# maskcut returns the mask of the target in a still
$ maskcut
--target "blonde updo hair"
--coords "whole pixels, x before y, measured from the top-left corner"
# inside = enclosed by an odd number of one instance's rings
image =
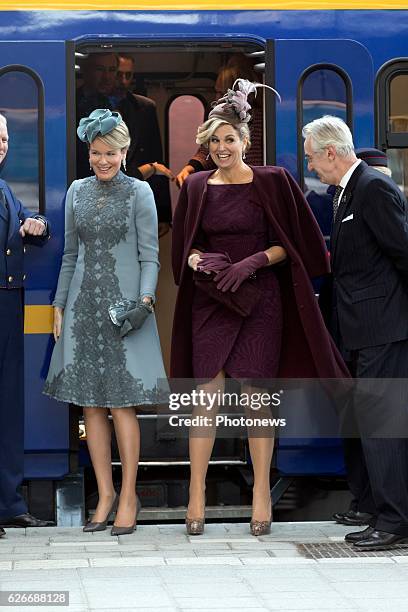
[[[206,146],[208,148],[210,140],[218,128],[223,125],[230,125],[237,133],[242,142],[246,137],[247,141],[245,149],[247,152],[251,145],[250,132],[247,123],[238,123],[234,125],[224,120],[217,117],[214,117],[207,120],[197,128],[196,141],[197,144]]]
[[[128,149],[130,145],[131,140],[128,128],[126,124],[122,119],[121,123],[120,123],[109,132],[103,136],[100,134],[96,136],[94,140],[97,138],[101,140],[104,144],[112,149]]]

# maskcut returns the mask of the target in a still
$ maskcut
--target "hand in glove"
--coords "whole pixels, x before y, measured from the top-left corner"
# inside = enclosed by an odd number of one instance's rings
[[[223,253],[202,253],[200,256],[200,261],[197,267],[197,269],[201,272],[211,273],[212,272],[216,273],[220,272],[230,266],[231,261],[228,255]]]
[[[127,335],[130,331],[140,329],[152,311],[152,307],[147,304],[140,300],[139,300],[136,307],[117,317],[118,322],[121,323],[120,337]]]
[[[269,264],[269,260],[265,252],[259,252],[231,265],[217,274],[214,280],[217,284],[217,288],[224,292],[230,290],[234,292],[239,288],[243,281],[249,278],[249,276],[257,270]]]

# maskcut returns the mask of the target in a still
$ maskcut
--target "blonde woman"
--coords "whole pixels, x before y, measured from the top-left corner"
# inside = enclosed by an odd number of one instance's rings
[[[134,406],[156,403],[157,381],[165,376],[153,307],[159,267],[156,210],[151,189],[147,183],[121,173],[130,141],[129,132],[119,113],[98,109],[79,122],[78,137],[89,145],[89,160],[94,176],[74,181],[66,195],[65,247],[54,304],[54,334],[56,342],[44,391],[58,400],[83,406],[88,446],[98,485],[99,501],[92,521],[84,527],[84,532],[105,530],[110,512],[117,508],[116,518],[111,533],[116,536],[131,533],[136,529],[137,503],[135,488],[141,436]],[[122,488],[118,498],[112,480],[109,412],[112,416],[122,467]],[[118,306],[130,312],[115,321],[122,326],[114,325],[108,313]]]

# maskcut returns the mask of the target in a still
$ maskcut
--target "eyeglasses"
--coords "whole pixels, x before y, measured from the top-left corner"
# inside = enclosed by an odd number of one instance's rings
[[[322,148],[315,151],[310,155],[305,153],[304,157],[307,164],[311,163],[316,154],[322,153],[325,149],[326,148]]]
[[[127,80],[133,79],[132,78],[134,73],[130,71],[118,71],[117,73],[118,77],[123,78],[124,78]]]

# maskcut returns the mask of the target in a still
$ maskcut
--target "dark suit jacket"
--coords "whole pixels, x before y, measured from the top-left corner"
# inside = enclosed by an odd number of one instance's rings
[[[348,351],[408,339],[408,246],[407,201],[393,180],[361,162],[352,175],[345,189],[333,228],[331,240],[331,260],[339,329],[344,346]]]
[[[282,345],[280,356],[279,376],[294,378],[348,378],[348,372],[325,326],[316,301],[310,278],[328,273],[329,261],[322,235],[311,211],[299,187],[293,178],[284,168],[276,167],[252,167],[256,202],[261,203],[273,235],[288,253],[286,265],[274,268],[280,283],[284,317]],[[187,264],[188,255],[198,233],[206,201],[208,179],[213,170],[191,174],[183,184],[173,221],[173,249],[172,258],[174,278],[179,287],[173,324],[171,371],[171,376],[177,378],[192,378],[192,302],[194,290],[192,271]]]
[[[131,137],[131,144],[127,156],[127,175],[138,177],[137,167],[141,165],[152,162],[164,163],[161,139],[156,109],[154,101],[146,97],[128,92],[125,98],[119,102],[118,107],[129,129]],[[171,207],[169,181],[166,177],[159,175],[154,175],[148,181],[154,193],[159,222],[171,222]]]
[[[0,258],[0,288],[6,288],[10,289],[22,287],[24,283],[24,253],[26,244],[33,244],[37,246],[43,246],[50,237],[48,221],[40,215],[33,214],[23,206],[21,202],[16,198],[6,182],[0,179],[0,251],[3,255]],[[23,239],[19,233],[20,225],[24,222],[27,217],[31,217],[41,219],[46,223],[46,230],[44,234],[40,236],[27,236]],[[4,197],[7,209],[4,208],[3,199]]]

